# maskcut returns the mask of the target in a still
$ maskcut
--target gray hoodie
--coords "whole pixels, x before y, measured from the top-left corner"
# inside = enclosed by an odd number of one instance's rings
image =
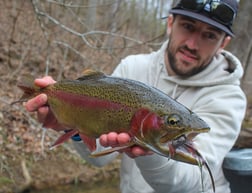
[[[211,129],[209,133],[198,135],[194,141],[196,147],[207,161],[214,176],[216,188],[216,193],[230,193],[229,185],[224,176],[222,170],[222,163],[225,156],[231,149],[239,133],[242,121],[244,117],[246,106],[246,98],[240,87],[240,79],[243,74],[243,69],[238,59],[230,53],[225,51],[215,56],[209,66],[201,72],[188,78],[182,78],[178,76],[169,76],[166,70],[164,59],[165,51],[168,42],[165,42],[160,50],[148,54],[132,55],[127,57],[118,65],[113,74],[115,76],[137,80],[158,88],[190,109],[197,114],[210,125]],[[132,159],[123,153],[120,173],[121,177],[120,189],[122,193],[185,193],[212,192],[212,187],[210,178],[206,170],[203,167],[203,187],[201,181],[201,172],[199,167],[184,163],[171,160],[155,154]],[[78,152],[86,159],[92,163],[100,166],[106,164],[115,157],[117,153],[104,157],[96,159],[90,159],[86,156],[88,152],[83,144],[79,143],[75,143]]]

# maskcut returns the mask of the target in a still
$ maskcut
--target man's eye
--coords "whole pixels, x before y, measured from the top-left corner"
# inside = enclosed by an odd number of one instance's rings
[[[206,33],[205,32],[203,36],[205,40],[206,39],[207,39],[212,41],[217,40],[217,36],[213,33],[209,32]]]
[[[185,23],[181,26],[183,26],[183,28],[189,31],[193,31],[194,30],[194,26],[188,23]]]

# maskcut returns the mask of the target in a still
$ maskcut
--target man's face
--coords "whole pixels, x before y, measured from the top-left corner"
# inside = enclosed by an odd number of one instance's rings
[[[226,37],[225,33],[205,23],[183,16],[177,15],[175,18],[171,16],[168,19],[168,25],[169,43],[166,51],[168,59],[167,70],[170,75],[177,75],[186,77],[191,76],[200,72],[210,63],[213,57],[217,52],[222,50],[226,46],[230,39],[230,37]]]

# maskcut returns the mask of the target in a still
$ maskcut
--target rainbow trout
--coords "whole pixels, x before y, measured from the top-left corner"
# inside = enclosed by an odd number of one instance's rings
[[[197,134],[209,131],[209,126],[194,113],[184,106],[171,98],[159,90],[137,81],[115,77],[108,76],[103,73],[89,70],[85,72],[83,76],[75,80],[64,80],[48,86],[44,88],[35,87],[32,79],[22,80],[18,85],[24,92],[23,96],[18,102],[25,101],[41,93],[47,94],[48,98],[48,104],[58,122],[72,130],[59,138],[54,144],[57,145],[77,134],[83,139],[83,142],[87,144],[91,151],[94,151],[96,147],[95,139],[101,135],[112,131],[117,132],[127,132],[132,138],[130,142],[126,145],[109,149],[102,152],[94,153],[93,156],[101,156],[126,148],[137,145],[150,150],[160,155],[176,160],[199,166],[206,165],[213,182],[212,176],[209,168],[205,161],[197,150],[193,147],[192,140]]]

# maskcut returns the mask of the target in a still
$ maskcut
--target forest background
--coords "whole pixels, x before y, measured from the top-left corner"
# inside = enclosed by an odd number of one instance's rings
[[[169,7],[175,2],[167,0],[77,0],[73,1],[67,0],[0,0],[0,7],[0,104],[0,192],[23,192],[33,189],[40,189],[61,184],[76,183],[90,183],[90,179],[95,182],[118,178],[118,171],[119,159],[104,168],[95,168],[89,165],[77,155],[69,142],[53,150],[48,149],[59,134],[51,130],[46,130],[37,122],[35,114],[26,112],[22,105],[9,105],[22,95],[16,86],[17,80],[23,75],[28,73],[36,77],[41,77],[48,74],[58,80],[65,78],[76,78],[80,76],[84,69],[95,69],[110,74],[123,57],[131,54],[148,53],[158,49],[166,37],[166,20],[161,18],[168,15]],[[234,53],[242,62],[245,72],[242,82],[242,86],[247,95],[248,101],[248,108],[241,134],[236,144],[237,147],[251,146],[252,140],[247,140],[247,136],[251,136],[251,115],[252,53],[252,20],[250,16],[252,5],[249,0],[241,0],[239,13],[234,26],[234,31],[236,35],[228,49]]]

